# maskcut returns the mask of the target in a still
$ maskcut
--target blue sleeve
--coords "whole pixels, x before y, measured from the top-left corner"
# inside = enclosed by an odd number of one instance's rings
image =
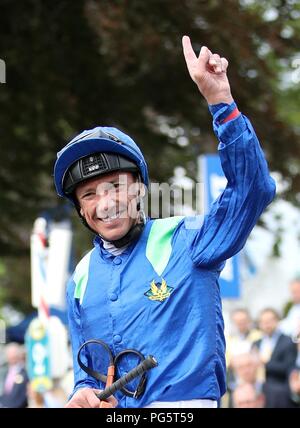
[[[236,107],[235,103],[230,104],[220,104],[211,106],[210,110],[213,115],[213,123],[214,131],[219,141],[218,150],[223,170],[227,180],[227,185],[224,191],[213,204],[209,213],[196,228],[189,228],[189,221],[185,222],[186,237],[193,262],[198,265],[206,268],[215,267],[240,251],[243,247],[250,233],[264,209],[271,202],[275,195],[275,184],[269,173],[267,163],[254,130],[249,120],[244,115],[240,114],[235,118],[225,123],[222,122]]]
[[[78,389],[86,387],[93,388],[100,388],[100,386],[96,379],[91,377],[81,369],[77,361],[77,357],[79,348],[85,341],[82,330],[81,325],[80,316],[80,306],[79,299],[74,297],[74,291],[75,285],[72,279],[69,283],[67,290],[68,319],[70,339],[72,347],[73,360],[74,380],[74,390],[69,398],[71,398]],[[89,366],[89,359],[87,354],[83,349],[80,355],[82,361],[85,365]]]

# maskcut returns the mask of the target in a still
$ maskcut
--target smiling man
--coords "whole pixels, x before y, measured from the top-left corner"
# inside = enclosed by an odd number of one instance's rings
[[[85,220],[91,229],[108,241],[116,241],[125,236],[133,227],[138,221],[138,215],[136,199],[139,193],[141,194],[143,188],[139,188],[137,178],[132,173],[123,171],[123,173],[115,172],[106,174],[83,182],[78,185],[75,190],[75,196],[80,208],[80,214]]]
[[[184,57],[191,77],[206,100],[213,118],[213,127],[219,141],[219,154],[228,184],[221,196],[216,200],[208,216],[176,217],[153,220],[145,217],[142,198],[149,183],[147,164],[140,149],[130,137],[116,128],[98,127],[79,134],[59,152],[54,171],[55,184],[58,194],[71,200],[84,224],[95,233],[94,247],[78,264],[68,286],[69,323],[74,359],[75,387],[67,407],[98,407],[102,406],[137,407],[215,407],[226,389],[225,382],[226,374],[224,328],[218,279],[225,262],[242,248],[248,236],[264,209],[274,197],[275,187],[257,138],[249,120],[240,113],[232,97],[227,75],[228,61],[203,46],[198,57],[194,52],[189,37],[183,36]],[[153,354],[159,365],[149,372],[147,382],[143,378],[119,391],[104,404],[94,394],[113,378],[107,374],[107,367],[98,367],[101,350],[106,350],[111,366],[116,366],[118,377],[124,375],[146,356]],[[92,339],[98,343],[97,353],[90,347]]]

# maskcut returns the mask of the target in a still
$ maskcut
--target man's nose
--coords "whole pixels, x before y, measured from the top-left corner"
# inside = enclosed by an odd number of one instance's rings
[[[102,195],[98,198],[97,207],[97,214],[100,218],[104,214],[110,211],[116,207],[116,203],[115,199],[112,195],[108,193],[107,195]]]

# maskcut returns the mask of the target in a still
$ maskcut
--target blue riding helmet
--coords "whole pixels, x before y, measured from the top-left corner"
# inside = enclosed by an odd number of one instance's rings
[[[141,151],[134,141],[127,135],[116,128],[110,127],[94,127],[96,128],[84,131],[70,141],[57,155],[57,159],[54,168],[54,181],[58,195],[73,200],[72,194],[75,188],[79,183],[96,176],[105,174],[114,171],[126,171],[139,172],[142,182],[148,187],[149,181],[147,164]]]

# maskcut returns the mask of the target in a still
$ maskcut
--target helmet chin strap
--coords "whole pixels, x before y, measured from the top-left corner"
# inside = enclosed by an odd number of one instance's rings
[[[145,215],[144,211],[140,209],[140,204],[139,202],[137,207],[139,216],[138,221],[135,225],[133,225],[129,231],[121,238],[116,240],[108,240],[108,242],[112,243],[116,248],[120,248],[138,239],[140,236],[144,228],[146,221]]]

